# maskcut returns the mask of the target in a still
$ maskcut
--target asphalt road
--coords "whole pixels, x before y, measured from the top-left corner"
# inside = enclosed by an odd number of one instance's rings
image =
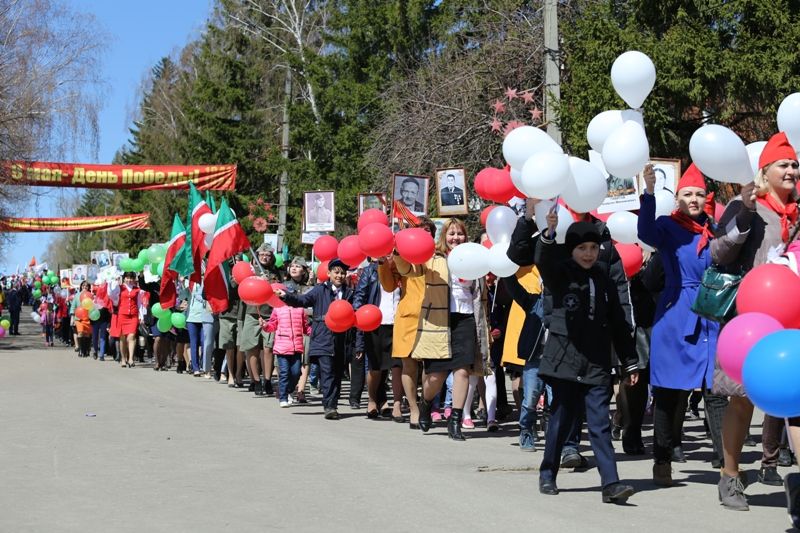
[[[342,421],[323,421],[319,402],[280,410],[275,399],[256,398],[245,389],[234,390],[210,380],[167,372],[153,372],[147,365],[125,370],[113,362],[78,358],[70,348],[45,348],[32,323],[25,323],[22,337],[0,339],[0,532],[186,531],[201,532],[236,531],[582,531],[786,531],[789,527],[782,487],[770,487],[756,483],[760,447],[747,448],[744,462],[752,485],[748,489],[750,512],[725,511],[716,499],[718,474],[708,464],[710,445],[699,422],[686,423],[688,463],[674,465],[677,487],[658,490],[651,482],[651,460],[631,460],[618,450],[620,476],[638,490],[625,507],[602,504],[596,468],[581,472],[562,471],[557,479],[562,493],[556,497],[539,495],[536,470],[542,454],[520,452],[513,422],[491,435],[483,429],[465,430],[470,439],[465,443],[450,442],[442,425],[425,435],[389,420],[367,420],[364,412],[342,407]]]

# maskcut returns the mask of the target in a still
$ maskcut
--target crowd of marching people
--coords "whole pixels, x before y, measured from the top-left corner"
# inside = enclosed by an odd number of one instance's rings
[[[447,258],[452,250],[468,241],[481,242],[486,235],[469,235],[463,221],[451,217],[440,230],[432,259],[416,265],[395,253],[354,266],[331,259],[326,276],[316,280],[304,257],[294,257],[284,269],[276,267],[275,251],[267,244],[260,245],[251,261],[254,274],[280,284],[271,305],[253,306],[241,301],[232,280],[225,312],[212,314],[201,284],[178,278],[174,312],[186,316],[166,332],[157,325],[159,287],[130,272],[108,283],[84,284],[72,291],[46,290],[34,300],[30,280],[7,281],[3,298],[12,318],[8,334],[17,335],[21,306],[30,303],[42,328],[45,343],[72,345],[80,357],[111,358],[127,369],[150,357],[155,371],[170,370],[249,389],[257,396],[274,396],[280,408],[311,401],[310,391],[319,392],[325,420],[338,420],[344,378],[350,381],[347,403],[353,409],[365,408],[367,418],[386,418],[425,433],[441,420],[451,440],[462,443],[478,422],[494,433],[516,411],[520,451],[542,451],[538,488],[542,494],[556,495],[559,469],[587,467],[580,443],[585,423],[601,482],[603,502],[623,503],[635,492],[618,475],[612,440],[620,440],[625,455],[653,458],[652,480],[660,488],[674,485],[672,464],[687,461],[683,446],[683,420],[699,417],[698,402],[704,401],[704,423],[711,441],[712,468],[719,468],[718,499],[726,509],[747,510],[747,477],[740,469],[742,450],[747,441],[754,409],[741,386],[721,371],[715,352],[721,325],[692,311],[703,276],[709,266],[740,273],[790,253],[798,220],[797,199],[798,161],[784,134],[776,134],[762,153],[755,182],[744,186],[718,221],[708,209],[705,176],[692,164],[677,185],[675,210],[668,216],[656,217],[653,168],[646,167],[638,224],[639,239],[657,251],[647,252],[641,269],[628,279],[604,222],[589,213],[575,213],[561,245],[555,241],[559,215],[552,209],[542,221],[534,217],[537,200],[529,200],[509,242],[508,257],[521,268],[512,276],[464,280],[449,272]],[[791,448],[800,443],[800,419],[763,418],[759,483],[786,486],[793,521],[798,522],[798,473],[781,477],[777,467],[796,463]],[[339,300],[350,302],[355,310],[369,304],[380,309],[380,325],[371,330],[332,331],[326,318],[337,312]],[[641,436],[646,412],[652,412],[654,436],[650,453]],[[435,236],[434,222],[422,216],[417,226]]]

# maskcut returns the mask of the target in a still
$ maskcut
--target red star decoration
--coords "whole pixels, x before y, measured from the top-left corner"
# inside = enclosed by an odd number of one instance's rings
[[[505,104],[499,100],[497,100],[490,106],[494,109],[495,113],[501,113],[505,111]]]
[[[506,135],[507,135],[512,131],[515,129],[524,125],[525,124],[521,122],[516,120],[511,120],[513,121],[508,122],[505,128],[504,133]]]
[[[507,97],[509,101],[513,100],[518,97],[517,93],[517,89],[511,88],[507,88],[505,92],[505,96]]]
[[[535,107],[529,111],[534,122],[541,121],[542,115],[542,111],[537,107]]]
[[[534,95],[532,91],[526,91],[520,95],[523,100],[524,104],[529,104],[533,103],[534,99]]]
[[[494,132],[500,132],[502,129],[503,124],[502,123],[497,117],[493,117],[493,119],[491,123],[491,131]]]

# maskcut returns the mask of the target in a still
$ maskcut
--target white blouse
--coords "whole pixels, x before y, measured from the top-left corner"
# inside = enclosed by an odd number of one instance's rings
[[[451,274],[451,287],[450,312],[462,314],[474,314],[473,294],[474,281],[470,280],[462,280]]]

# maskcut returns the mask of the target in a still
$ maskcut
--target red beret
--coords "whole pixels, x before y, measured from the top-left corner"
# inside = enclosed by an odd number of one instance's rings
[[[678,184],[676,192],[686,187],[697,187],[707,191],[703,175],[693,162],[683,174]]]
[[[759,168],[763,168],[779,160],[788,159],[797,161],[797,154],[795,150],[789,142],[785,132],[779,132],[771,137],[764,148],[759,158]]]

